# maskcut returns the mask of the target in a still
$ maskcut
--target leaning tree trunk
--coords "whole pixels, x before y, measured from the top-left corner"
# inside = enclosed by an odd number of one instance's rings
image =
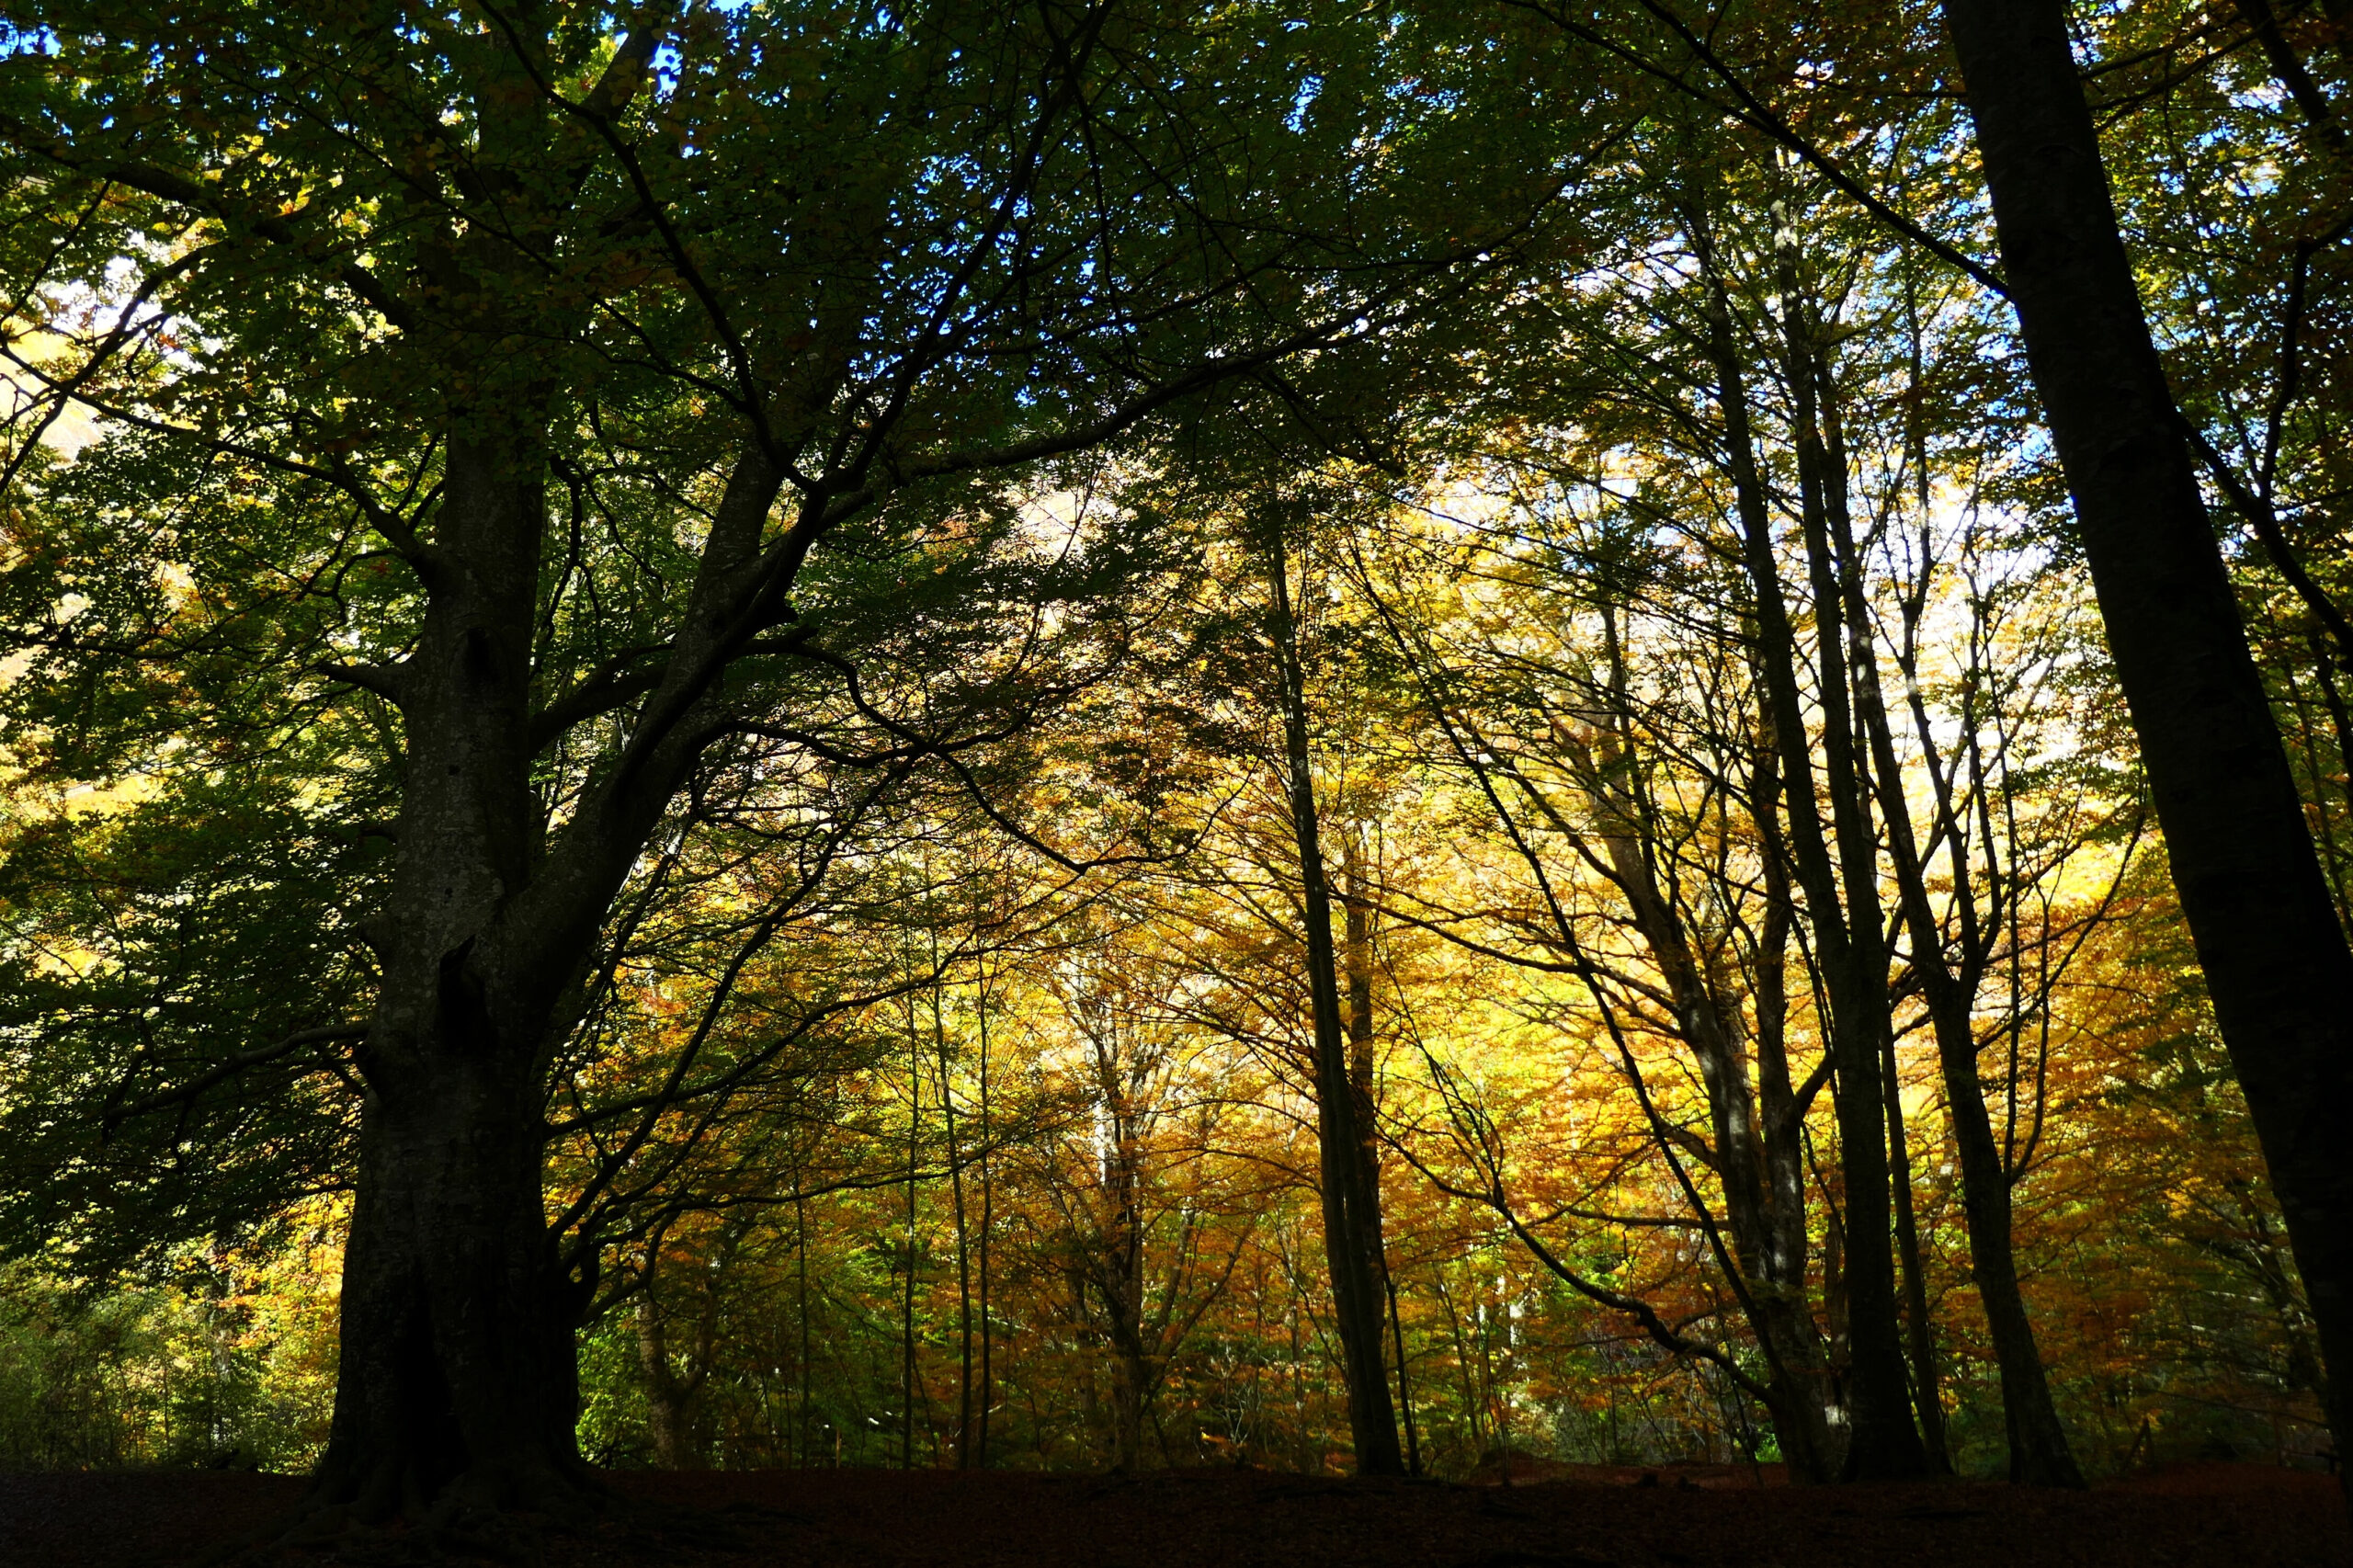
[[[2302,1274],[2327,1369],[2326,1410],[2340,1446],[2353,1430],[2353,1162],[2344,1131],[2353,1123],[2353,956],[2334,909],[2202,497],[2184,431],[2141,306],[2073,56],[2063,0],[1944,0],[1990,189],[2004,271],[2072,500],[2114,664],[2138,735],[2177,889]],[[2353,1497],[2353,1466],[2338,1472]]]
[[[1911,936],[1914,971],[1917,975],[1938,1052],[1949,1123],[1958,1159],[1972,1272],[1995,1355],[2003,1395],[2011,1480],[2025,1484],[2080,1487],[2085,1483],[2055,1411],[2044,1367],[2020,1289],[2013,1247],[2011,1185],[1984,1104],[1973,1022],[1975,980],[1949,968],[1896,767],[1892,738],[1874,679],[1863,694],[1866,722],[1882,776],[1881,794],[1903,913]],[[1956,867],[1955,885],[1966,891],[1962,872]],[[1964,969],[1974,969],[1975,958],[1964,955]]]
[[[1610,868],[1654,967],[1667,987],[1678,1034],[1693,1054],[1708,1098],[1712,1142],[1710,1153],[1728,1224],[1735,1290],[1768,1365],[1767,1400],[1791,1476],[1805,1482],[1833,1481],[1838,1465],[1826,1418],[1827,1370],[1805,1292],[1806,1251],[1802,1203],[1795,1220],[1777,1210],[1773,1139],[1796,1140],[1796,1117],[1760,1118],[1743,1040],[1740,998],[1713,977],[1722,966],[1701,957],[1661,868],[1659,823],[1645,793],[1634,786],[1632,708],[1617,605],[1605,596],[1600,606],[1608,674],[1607,706],[1592,748],[1577,745],[1575,762]],[[1790,1097],[1777,1039],[1758,1069],[1768,1100]],[[1775,1028],[1782,1004],[1768,983],[1756,998],[1761,1029]],[[1776,788],[1751,800],[1750,810],[1769,819]]]

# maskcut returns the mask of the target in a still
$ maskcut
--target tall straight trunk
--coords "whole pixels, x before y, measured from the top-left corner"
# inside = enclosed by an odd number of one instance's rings
[[[923,1066],[915,1024],[912,994],[908,1001],[910,1120],[907,1136],[905,1194],[904,1222],[904,1271],[902,1303],[902,1392],[901,1469],[913,1470],[916,1352],[914,1323],[916,1283],[917,1226],[917,1185]]]
[[[1948,960],[1945,935],[1931,904],[1870,635],[1858,551],[1848,528],[1840,574],[1853,645],[1856,697],[1873,759],[1902,914],[1911,940],[1912,960],[1936,1041],[1961,1185],[1972,1272],[1994,1346],[2002,1388],[2011,1480],[2027,1484],[2080,1487],[2085,1483],[2058,1418],[2017,1274],[2012,1235],[2011,1179],[1984,1105],[1973,1018],[1976,994],[1995,931],[1981,923],[1963,824],[1947,821],[1952,893],[1962,913],[1959,966]],[[1924,705],[1915,697],[1915,725],[1941,808],[1949,820],[1955,809]]]
[[[975,1451],[979,1468],[987,1468],[990,1459],[990,1418],[993,1395],[993,1334],[991,1321],[992,1259],[991,1244],[994,1217],[994,1191],[991,1150],[993,1136],[990,1071],[989,995],[986,974],[983,971],[977,1005],[978,1055],[979,1175],[981,1204],[978,1256],[979,1362]]]
[[[1884,1103],[1890,1135],[1891,1172],[1900,1280],[1904,1295],[1907,1351],[1911,1364],[1914,1404],[1923,1443],[1932,1469],[1947,1474],[1952,1469],[1946,1441],[1933,1324],[1928,1306],[1923,1254],[1918,1233],[1906,1129],[1902,1107],[1897,1059],[1891,1036],[1884,1055]]]
[[[1848,1440],[1840,1475],[1853,1481],[1925,1474],[1927,1462],[1913,1421],[1897,1319],[1880,1071],[1881,1034],[1886,1009],[1884,953],[1879,953],[1875,882],[1859,870],[1870,849],[1854,820],[1858,809],[1841,668],[1824,688],[1825,760],[1836,765],[1829,789],[1847,877],[1846,899],[1822,825],[1796,670],[1798,651],[1775,556],[1769,502],[1756,460],[1745,376],[1733,339],[1730,303],[1712,265],[1708,267],[1710,349],[1719,376],[1720,400],[1758,635],[1757,660],[1786,797],[1787,843],[1803,892],[1830,1002],[1827,1041],[1836,1065],[1834,1096],[1845,1188],[1844,1250],[1847,1358],[1844,1392]],[[1818,455],[1801,443],[1802,477],[1818,489]],[[1824,668],[1836,664],[1835,638],[1824,632]]]
[[[1386,1255],[1384,1212],[1381,1199],[1375,1087],[1377,1059],[1373,999],[1376,979],[1371,903],[1360,826],[1351,824],[1343,841],[1344,950],[1347,994],[1350,1074],[1363,1165],[1359,1181],[1370,1198],[1370,1265],[1384,1301],[1404,1437],[1404,1464],[1408,1474],[1420,1475],[1421,1463],[1398,1307],[1398,1289]]]
[[[1399,1409],[1403,1418],[1406,1470],[1409,1474],[1417,1477],[1424,1473],[1418,1438],[1416,1419],[1408,1377],[1408,1363],[1403,1334],[1398,1287],[1393,1272],[1384,1276],[1392,1352],[1395,1361]]]
[[[809,1309],[808,1220],[801,1169],[797,1157],[794,1163],[792,1200],[795,1219],[796,1300],[799,1335],[798,1382],[794,1461],[798,1467],[808,1468],[811,1408],[813,1337]]]
[[[2311,1302],[2327,1372],[2326,1409],[2340,1446],[2353,1434],[2353,956],[2333,906],[2202,498],[2184,433],[2141,306],[2075,66],[2063,0],[1945,0],[1944,8],[1988,181],[2005,276],[2070,493],[2118,676],[2133,720],[2177,890],[2230,1055],[2260,1141]],[[2338,1471],[2353,1499],[2353,1465]]]
[[[1146,1293],[1142,1156],[1138,1113],[1114,1064],[1106,1059],[1099,1067],[1104,1102],[1110,1114],[1113,1133],[1100,1172],[1111,1215],[1100,1258],[1090,1273],[1102,1301],[1113,1360],[1109,1421],[1114,1471],[1128,1474],[1143,1469],[1143,1428],[1156,1381],[1144,1319]]]
[[[1794,903],[1788,876],[1786,841],[1779,825],[1780,769],[1768,713],[1755,748],[1748,810],[1758,836],[1764,912],[1758,927],[1751,988],[1759,1131],[1766,1187],[1763,1265],[1751,1287],[1765,1311],[1787,1324],[1780,1340],[1790,1347],[1777,1360],[1775,1398],[1769,1403],[1792,1479],[1824,1483],[1834,1478],[1838,1461],[1824,1419],[1829,1389],[1822,1339],[1808,1296],[1809,1240],[1804,1117],[1807,1110],[1791,1078],[1787,1051],[1787,957],[1794,928]]]
[[[1358,1153],[1357,1189],[1366,1199],[1358,1227],[1369,1274],[1383,1301],[1391,1295],[1381,1203],[1375,1085],[1376,1040],[1372,1001],[1375,983],[1371,918],[1358,831],[1352,824],[1343,835],[1343,955],[1345,966],[1350,1105]]]
[[[1845,1190],[1853,1439],[1843,1473],[1849,1479],[1893,1478],[1926,1473],[1930,1460],[1903,1397],[1905,1384],[1891,1230],[1893,1203],[1881,1076],[1893,1027],[1877,845],[1870,810],[1869,771],[1856,749],[1846,622],[1828,536],[1833,511],[1843,512],[1847,480],[1843,461],[1825,444],[1813,366],[1818,352],[1794,263],[1785,249],[1781,267],[1788,378],[1793,395],[1801,526],[1813,604],[1818,700],[1823,708],[1821,748],[1842,901],[1815,906],[1816,935],[1844,921],[1841,941],[1821,945],[1832,1006],[1831,1029],[1837,1063],[1833,1094],[1840,1131],[1839,1158]],[[1807,880],[1810,904],[1835,885],[1826,865]],[[1802,856],[1809,852],[1807,837],[1792,833]]]
[[[955,1233],[960,1339],[958,1423],[955,1440],[957,1470],[971,1469],[969,1450],[973,1423],[974,1371],[973,1285],[964,1174],[959,1152],[954,1096],[950,1081],[951,1062],[942,1016],[939,986],[932,989],[932,1008],[943,1128],[944,1155],[949,1174],[952,1218]],[[936,973],[939,963],[936,931],[932,957]]]
[[[1329,891],[1324,875],[1309,747],[1303,677],[1284,546],[1279,532],[1268,545],[1272,625],[1284,728],[1288,791],[1301,875],[1313,1040],[1313,1080],[1318,1119],[1319,1168],[1324,1235],[1357,1470],[1365,1474],[1400,1475],[1404,1471],[1383,1360],[1384,1299],[1373,1266],[1378,1233],[1378,1197],[1368,1182],[1364,1142],[1341,1009]]]

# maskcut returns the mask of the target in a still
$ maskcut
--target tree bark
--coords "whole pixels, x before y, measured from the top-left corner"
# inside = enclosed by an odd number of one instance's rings
[[[667,1329],[649,1292],[638,1301],[638,1332],[641,1369],[645,1381],[648,1407],[648,1428],[657,1469],[678,1470],[701,1467],[702,1455],[695,1433],[695,1403],[707,1372],[703,1366],[682,1378],[670,1364],[671,1349]]]
[[[358,1060],[366,1084],[357,1195],[346,1256],[336,1408],[313,1497],[373,1520],[433,1506],[497,1507],[533,1504],[589,1483],[573,1437],[577,1392],[571,1341],[594,1280],[567,1278],[540,1199],[544,1130],[536,1067],[570,974],[513,962],[512,951],[483,938],[533,871],[540,822],[530,787],[528,707],[532,617],[544,509],[538,449],[529,440],[453,440],[440,530],[442,558],[416,650],[399,673],[410,739],[398,860],[384,917],[369,928],[383,968],[377,1011]]]
[[[1806,774],[1793,763],[1790,844],[1797,850],[1831,1005],[1829,1028],[1837,1066],[1833,1087],[1846,1200],[1851,1441],[1842,1475],[1850,1480],[1906,1478],[1927,1472],[1931,1464],[1909,1410],[1897,1307],[1896,1269],[1891,1237],[1892,1187],[1881,1078],[1892,1025],[1876,835],[1871,820],[1868,772],[1857,753],[1845,619],[1828,535],[1833,513],[1843,508],[1846,483],[1843,461],[1824,442],[1814,369],[1819,351],[1793,261],[1785,251],[1781,266],[1788,380],[1792,391],[1801,522],[1813,603],[1817,696],[1823,710],[1821,745],[1836,858],[1836,879],[1808,799],[1802,814],[1795,786]],[[1758,595],[1779,598],[1769,551],[1751,542],[1748,552]],[[1785,622],[1782,636],[1768,638],[1768,664],[1793,664],[1796,646]],[[1775,707],[1797,701],[1793,671]]]
[[[2177,889],[2306,1285],[2328,1372],[2326,1407],[2340,1446],[2353,1421],[2353,1166],[2344,1130],[2353,1123],[2353,957],[2329,896],[2132,276],[2075,66],[2063,0],[1945,0],[1944,8],[1989,185],[2004,272],[2072,500],[2118,676],[2138,735]],[[2353,1466],[2338,1470],[2353,1499]]]
[[[1993,1142],[1978,1079],[1972,1011],[1992,935],[1977,924],[1963,829],[1951,824],[1952,889],[1963,910],[1963,951],[1958,971],[1948,964],[1942,929],[1932,910],[1882,690],[1860,555],[1845,482],[1847,460],[1835,379],[1820,358],[1805,371],[1816,379],[1825,408],[1826,449],[1836,476],[1830,487],[1830,530],[1848,642],[1852,690],[1887,834],[1900,910],[1912,939],[1912,961],[1937,1039],[1955,1142],[1960,1152],[1972,1258],[2000,1367],[2012,1477],[2029,1483],[2080,1487],[2083,1483],[2051,1400],[2048,1381],[2018,1287],[2012,1247],[2009,1178]],[[1940,1470],[1950,1470],[1936,1386],[1933,1343],[1909,1193],[1908,1164],[1890,1037],[1888,1113],[1898,1164],[1899,1230],[1910,1303],[1916,1401],[1928,1451]],[[1914,701],[1929,768],[1949,812],[1949,786],[1942,777],[1915,682]],[[1972,1180],[1972,1169],[1998,1174],[1998,1200]]]
[[[574,1430],[578,1397],[572,1341],[585,1292],[563,1276],[541,1215],[536,1103],[526,1118],[492,1073],[464,1070],[435,1074],[437,1092],[371,1093],[364,1108],[361,1171],[346,1256],[340,1311],[342,1352],[329,1445],[314,1479],[313,1497],[373,1523],[401,1512],[423,1520],[467,1508],[542,1507],[594,1483],[578,1457]]]
[[[1884,1053],[1884,1101],[1890,1136],[1891,1182],[1894,1201],[1898,1264],[1904,1301],[1906,1346],[1911,1367],[1914,1406],[1929,1466],[1936,1473],[1951,1473],[1951,1465],[1945,1433],[1933,1324],[1927,1299],[1924,1264],[1912,1188],[1910,1156],[1893,1037],[1889,1038]]]
[[[1833,1480],[1839,1464],[1827,1421],[1829,1382],[1822,1342],[1807,1300],[1803,1190],[1798,1182],[1800,1119],[1779,1039],[1784,1009],[1774,930],[1767,932],[1755,999],[1760,1040],[1756,1083],[1752,1082],[1739,995],[1722,981],[1723,967],[1711,953],[1703,960],[1655,847],[1664,836],[1649,794],[1636,785],[1636,747],[1619,607],[1605,597],[1601,606],[1608,687],[1592,755],[1572,742],[1577,769],[1600,830],[1611,881],[1627,901],[1634,926],[1670,994],[1678,1035],[1694,1055],[1709,1101],[1711,1138],[1707,1162],[1718,1177],[1744,1308],[1768,1363],[1768,1403],[1790,1473],[1810,1483]],[[1760,787],[1751,802],[1769,857],[1779,850],[1772,822],[1778,782]],[[1768,874],[1767,924],[1786,936],[1786,884]],[[1768,760],[1759,777],[1779,778]]]
[[[1304,684],[1284,546],[1279,531],[1268,541],[1273,635],[1284,726],[1288,793],[1301,874],[1313,1039],[1313,1079],[1318,1118],[1319,1168],[1324,1235],[1358,1472],[1395,1476],[1404,1470],[1383,1360],[1384,1297],[1372,1264],[1378,1246],[1378,1193],[1368,1184],[1368,1164],[1340,1001],[1330,895],[1324,869],[1307,730]]]
[[[1886,1007],[1884,952],[1880,952],[1875,874],[1864,876],[1870,844],[1859,824],[1842,661],[1837,655],[1835,588],[1826,597],[1834,617],[1823,633],[1825,760],[1837,766],[1828,788],[1844,868],[1834,866],[1831,845],[1823,831],[1796,669],[1798,650],[1775,557],[1769,503],[1756,462],[1745,378],[1733,338],[1729,301],[1702,240],[1702,259],[1708,266],[1710,350],[1715,364],[1746,569],[1752,588],[1768,720],[1784,778],[1788,847],[1803,893],[1832,1010],[1825,1032],[1836,1066],[1834,1096],[1845,1187],[1843,1253],[1847,1357],[1843,1395],[1849,1435],[1840,1475],[1847,1480],[1894,1479],[1925,1474],[1927,1461],[1912,1418],[1897,1319],[1885,1138],[1880,1087],[1880,1037]],[[1801,434],[1802,488],[1818,496],[1818,455],[1808,434]],[[1806,502],[1809,555],[1819,526],[1818,500]],[[1811,425],[1810,409],[1801,409],[1801,426]]]
[[[1980,924],[1962,826],[1949,823],[1953,894],[1961,906],[1962,947],[1958,969],[1948,960],[1944,933],[1929,903],[1927,880],[1904,790],[1871,643],[1858,565],[1842,572],[1847,619],[1857,643],[1857,696],[1876,767],[1901,910],[1911,938],[1912,960],[1936,1040],[1961,1184],[1973,1276],[1993,1342],[2003,1394],[2010,1479],[2018,1483],[2081,1488],[2085,1483],[2058,1417],[2018,1278],[2012,1235],[2011,1180],[1984,1106],[1973,1019],[1976,992],[1997,925]],[[1915,708],[1932,777],[1940,773],[1923,708]],[[1938,776],[1938,799],[1950,816],[1949,786]]]
[[[1358,1160],[1355,1188],[1364,1200],[1358,1228],[1367,1270],[1379,1301],[1384,1304],[1394,1300],[1386,1253],[1376,1099],[1376,1039],[1372,1001],[1375,984],[1370,904],[1367,894],[1359,829],[1349,824],[1343,835],[1343,921],[1350,1107]]]

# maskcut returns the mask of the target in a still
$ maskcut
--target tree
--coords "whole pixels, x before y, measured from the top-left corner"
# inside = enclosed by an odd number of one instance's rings
[[[66,3],[18,11],[0,86],[14,371],[37,388],[27,427],[70,405],[97,411],[120,446],[263,502],[274,537],[247,546],[282,586],[247,599],[248,625],[312,711],[363,710],[379,729],[361,771],[396,806],[392,856],[367,899],[360,993],[311,994],[312,1025],[189,1074],[132,1068],[141,1110],[227,1092],[235,1071],[348,1040],[358,1141],[336,1420],[313,1500],[365,1517],[551,1500],[578,1488],[571,1336],[596,1288],[599,1236],[549,1232],[540,1201],[549,1067],[585,1003],[601,931],[681,799],[729,744],[853,671],[828,658],[820,545],[887,559],[987,503],[991,475],[1108,441],[1199,388],[1376,327],[1495,254],[1546,185],[1508,171],[1487,180],[1508,216],[1478,233],[1400,199],[1427,182],[1457,110],[1438,75],[1405,104],[1338,93],[1318,109],[1273,12],[1188,16],[1051,4],[983,7],[685,7],[615,26],[605,11],[546,4],[400,13],[360,33],[337,8],[221,6],[153,20]],[[27,460],[14,473],[58,507],[146,511],[157,529],[91,569],[39,550],[19,557],[18,604],[55,607],[79,574],[170,576],[174,528],[210,528],[182,484],[150,469],[149,488],[81,489]],[[31,617],[37,691],[129,677],[180,630],[142,599],[121,621]],[[1351,81],[1406,40],[1334,14],[1318,81]],[[170,745],[162,722],[84,763],[118,771]]]
[[[2115,216],[2094,123],[2076,76],[2065,6],[2042,0],[1950,0],[1943,6],[1977,131],[2009,291],[2067,483],[2119,677],[2133,717],[2182,903],[2314,1308],[2335,1432],[2353,1430],[2346,1369],[2353,1365],[2353,1168],[2338,1131],[2353,1113],[2353,1027],[2342,1001],[2353,985],[2353,956],[2321,869],[2200,489],[2189,441],[2153,342]]]

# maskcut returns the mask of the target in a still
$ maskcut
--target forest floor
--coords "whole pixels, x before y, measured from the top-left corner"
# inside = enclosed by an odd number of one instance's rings
[[[2264,1568],[2353,1564],[2353,1537],[2336,1483],[2325,1476],[2254,1465],[2178,1465],[2072,1495],[1976,1483],[1807,1489],[1756,1485],[1745,1471],[1669,1466],[1652,1471],[1595,1469],[1515,1485],[1341,1480],[1241,1470],[1191,1471],[1125,1477],[859,1471],[614,1473],[613,1486],[632,1503],[585,1521],[542,1521],[525,1553],[548,1568],[1843,1568],[1849,1563],[1928,1568]],[[0,1564],[7,1568],[164,1568],[267,1520],[300,1496],[300,1480],[250,1473],[151,1471],[0,1475]],[[343,1546],[267,1553],[270,1564],[367,1563],[416,1556],[379,1536]]]

